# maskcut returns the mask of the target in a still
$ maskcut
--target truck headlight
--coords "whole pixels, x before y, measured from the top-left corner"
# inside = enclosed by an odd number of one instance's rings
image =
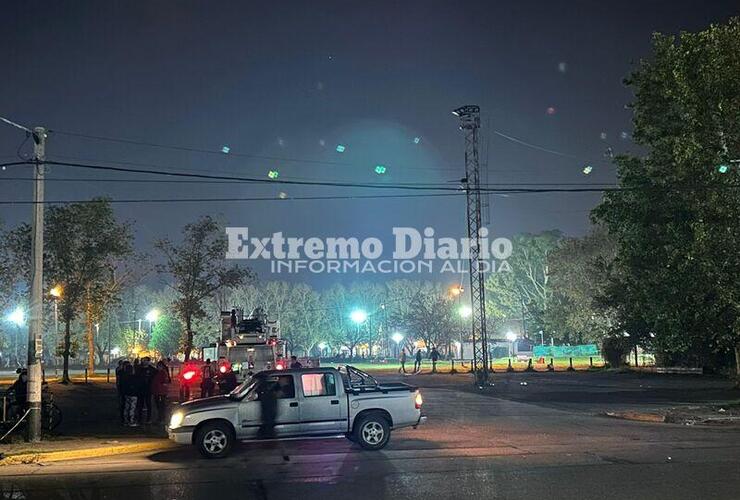
[[[169,427],[173,429],[177,428],[181,426],[184,419],[184,415],[183,413],[178,411],[172,414]]]

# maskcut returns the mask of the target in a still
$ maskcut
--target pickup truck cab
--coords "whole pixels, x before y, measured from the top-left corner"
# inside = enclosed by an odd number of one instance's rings
[[[257,374],[226,395],[190,401],[179,405],[173,412],[168,429],[169,438],[179,444],[194,444],[206,458],[226,457],[235,442],[260,438],[259,430],[262,424],[260,395],[269,387],[279,386],[277,393],[277,416],[274,431],[276,439],[342,435],[358,443],[365,449],[378,450],[387,444],[392,430],[405,427],[415,427],[427,420],[421,413],[422,397],[418,388],[402,383],[382,384],[368,374],[350,366],[338,368],[309,368],[264,371]]]

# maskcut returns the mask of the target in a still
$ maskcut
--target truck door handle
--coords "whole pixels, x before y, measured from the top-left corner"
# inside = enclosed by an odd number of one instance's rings
[[[337,405],[339,404],[339,400],[331,400],[330,404],[331,403],[333,405]]]
[[[298,402],[292,402],[288,405],[291,407],[298,407]]]

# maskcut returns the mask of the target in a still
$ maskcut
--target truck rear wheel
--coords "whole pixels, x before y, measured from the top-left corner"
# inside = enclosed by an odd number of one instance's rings
[[[207,458],[222,458],[228,455],[234,443],[235,439],[233,431],[227,424],[220,422],[211,422],[206,424],[198,431],[195,442],[198,449],[203,456]]]
[[[354,440],[360,444],[364,449],[373,450],[378,450],[385,447],[390,437],[390,426],[385,416],[377,412],[373,412],[359,418],[359,422],[356,423],[354,431]]]

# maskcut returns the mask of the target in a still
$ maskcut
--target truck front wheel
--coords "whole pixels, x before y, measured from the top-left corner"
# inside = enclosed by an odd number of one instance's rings
[[[359,418],[354,429],[354,440],[360,444],[364,449],[373,450],[378,450],[385,447],[390,437],[390,426],[385,416],[379,413],[370,413]]]
[[[211,422],[204,425],[198,432],[196,436],[195,443],[202,455],[207,458],[222,458],[228,455],[234,443],[235,438],[231,428],[227,424],[220,422]]]

